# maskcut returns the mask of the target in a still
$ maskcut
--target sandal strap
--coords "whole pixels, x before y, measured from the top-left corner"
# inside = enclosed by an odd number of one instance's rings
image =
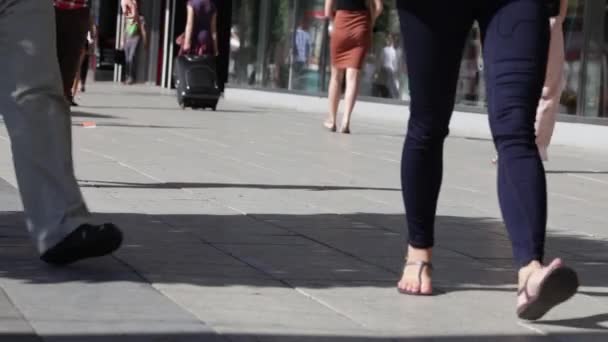
[[[528,292],[528,283],[532,275],[532,273],[530,273],[525,280],[523,284],[523,287],[517,291],[517,296],[519,296],[523,294],[525,295],[527,301],[530,297],[530,296]]]
[[[432,270],[433,268],[433,266],[432,262],[418,261],[408,261],[406,260],[405,266],[419,266],[422,268],[427,267]]]
[[[421,261],[407,261],[406,259],[405,267],[412,266],[417,266],[419,267],[418,274],[418,280],[421,285],[422,283],[422,273],[425,267],[432,271],[433,269],[433,265],[431,262]]]

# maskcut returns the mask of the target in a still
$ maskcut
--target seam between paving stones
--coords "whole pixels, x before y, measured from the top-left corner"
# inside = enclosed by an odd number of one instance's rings
[[[288,288],[292,289],[297,293],[319,304],[324,307],[361,327],[370,331],[374,331],[375,330],[351,317],[347,314],[332,306],[319,298],[292,284],[287,280],[277,277],[262,265],[246,257],[242,257],[234,253],[220,247],[221,244],[216,245],[193,233],[189,232],[194,237],[201,242],[221,252],[263,274],[267,275],[270,279],[274,280]],[[265,223],[276,227],[285,230],[285,228],[271,224],[260,220],[245,213],[244,216],[250,217],[259,222]],[[174,225],[163,220],[164,223],[170,227],[177,228]],[[301,237],[308,238],[305,236],[299,236]]]
[[[23,321],[31,330],[35,335],[34,337],[40,342],[44,342],[44,341],[40,336],[36,330],[30,323],[16,304],[10,297],[6,291],[0,285],[0,296],[4,296],[8,302],[14,309],[15,311],[18,315]]]
[[[370,330],[370,328],[341,312],[337,309],[308,293],[294,286],[287,281],[276,277],[269,272],[251,262],[237,256],[193,234],[199,241],[200,241],[229,256],[251,267],[257,271],[267,275],[271,278],[283,284],[287,287],[294,289],[298,293],[307,297],[354,323],[366,329]],[[97,154],[116,163],[119,166],[135,172],[147,178],[162,182],[164,180],[140,171],[136,168],[131,166],[124,162],[122,162],[112,156],[106,155],[90,150],[88,152]],[[149,283],[149,280],[134,267],[116,256],[112,256],[118,261],[127,267],[143,280]],[[237,209],[226,205],[216,200],[211,201],[221,206],[253,218],[258,221],[260,220]],[[162,295],[184,309],[190,312],[189,310],[176,303],[152,285],[153,288]],[[160,220],[170,227],[175,228],[175,226],[163,220],[161,216]],[[196,195],[196,193],[187,189],[181,188],[182,191]],[[335,251],[343,252],[324,243],[323,245]],[[310,240],[317,241],[299,233],[295,234]],[[289,231],[283,227],[277,226],[278,228]],[[267,222],[261,221],[267,224]]]
[[[157,293],[185,311],[192,315],[193,320],[199,321],[204,328],[208,328],[212,332],[218,336],[225,338],[225,336],[216,331],[212,326],[201,320],[192,312],[187,308],[180,305],[174,301],[160,290],[148,279],[133,266],[132,265],[113,254],[112,253],[112,258],[125,267],[130,270],[140,279],[145,283],[149,284],[151,289],[152,289]]]
[[[267,275],[273,279],[303,295],[315,301],[323,306],[357,324],[364,328],[368,329],[370,328],[341,312],[327,303],[292,284],[289,281],[278,278],[262,266],[238,256],[218,246],[195,235],[198,240],[222,252],[251,267],[257,271]],[[342,254],[363,263],[377,268],[392,274],[399,274],[390,269],[381,265],[366,260],[352,253],[346,251],[314,238],[280,225],[262,220],[257,217],[253,214],[249,214],[220,201],[215,199],[207,199],[211,202],[214,202],[220,206],[230,209],[263,223],[270,225],[289,232],[295,235],[323,246],[329,249]],[[155,181],[163,181],[157,178],[111,156],[89,150],[84,152],[94,153],[99,155],[114,162],[119,166],[123,167]],[[366,223],[381,230],[393,232],[395,231],[375,222],[373,223],[367,220],[353,220],[346,217],[346,220],[353,223],[357,222]],[[462,252],[446,248],[446,250],[465,256],[482,263],[491,266],[489,263],[484,262],[482,258],[477,258]],[[303,204],[322,210],[322,208],[312,203],[297,201]],[[182,191],[198,197],[197,193],[188,189],[181,188]],[[143,277],[133,267],[129,267],[141,277]],[[474,208],[483,212],[489,212],[481,208]],[[165,224],[171,227],[175,227],[166,221]],[[336,215],[344,217],[343,215],[335,214]],[[235,160],[240,163],[243,161]],[[501,235],[499,233],[494,234]]]

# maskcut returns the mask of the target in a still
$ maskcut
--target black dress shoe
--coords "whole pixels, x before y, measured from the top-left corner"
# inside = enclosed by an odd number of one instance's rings
[[[109,224],[97,225],[83,224],[56,245],[44,253],[40,258],[47,263],[55,265],[67,265],[86,258],[98,257],[110,254],[115,251],[121,246],[123,238],[122,232],[115,225],[108,223]]]

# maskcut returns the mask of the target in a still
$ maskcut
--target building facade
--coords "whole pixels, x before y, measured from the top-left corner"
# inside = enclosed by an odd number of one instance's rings
[[[328,27],[324,18],[324,0],[214,0],[220,7],[231,8],[230,47],[229,84],[234,87],[243,87],[324,96],[328,86],[330,70]],[[566,62],[564,66],[564,88],[561,99],[560,113],[579,117],[608,118],[608,0],[569,0],[568,13],[564,26],[566,49]],[[364,63],[361,91],[362,98],[401,102],[409,101],[408,72],[403,50],[400,43],[399,20],[395,5],[397,0],[384,0],[385,10],[374,28],[373,45]],[[139,52],[139,80],[168,88],[173,86],[173,62],[177,52],[175,38],[184,31],[187,0],[141,0],[140,7],[148,26],[150,45]],[[479,28],[473,27],[463,53],[456,103],[459,109],[485,111],[485,91],[482,52]],[[93,8],[101,34],[97,65],[102,69],[113,69],[113,80],[119,80],[120,71],[107,56],[120,40],[122,19],[118,6],[119,0],[93,0]],[[306,39],[294,39],[297,35]]]
[[[230,75],[230,83],[234,86],[281,90],[301,93],[322,95],[326,92],[329,79],[330,69],[327,28],[323,19],[324,0],[233,0]],[[569,0],[568,15],[564,24],[566,48],[566,61],[563,72],[565,81],[560,111],[565,114],[588,117],[608,117],[608,0]],[[363,70],[361,94],[366,97],[387,99],[391,101],[408,101],[407,67],[400,41],[399,20],[395,5],[397,0],[384,0],[385,12],[379,19],[374,29],[373,46],[367,57]],[[485,111],[484,73],[479,28],[473,27],[464,51],[457,94],[457,105],[462,109],[478,108]],[[299,30],[304,30],[310,38],[310,56],[302,56],[294,38]],[[394,68],[388,68],[390,56],[395,52],[399,58]]]

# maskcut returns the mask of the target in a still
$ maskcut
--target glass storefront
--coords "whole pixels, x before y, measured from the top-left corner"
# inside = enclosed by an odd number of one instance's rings
[[[608,1],[584,1],[584,7],[579,10],[585,19],[582,49],[584,57],[581,67],[580,96],[581,101],[578,105],[579,110],[586,116],[595,117],[608,117],[608,32]]]
[[[95,68],[94,73],[96,80],[110,80],[119,81],[124,78],[124,69],[115,64],[115,52],[120,46],[121,37],[123,33],[124,21],[120,8],[120,0],[91,0],[90,5],[92,17],[97,28],[97,36],[95,48],[94,63]],[[161,14],[161,10],[165,5],[166,0],[160,0],[153,2],[140,2],[140,12],[145,24],[148,41],[147,46],[140,42],[135,58],[137,67],[135,75],[137,82],[156,84],[160,84],[160,67],[163,43],[162,38],[162,31],[165,19]]]
[[[323,19],[324,0],[233,0],[230,75],[230,83],[234,85],[270,89],[279,89],[310,94],[322,94],[326,92],[330,74],[329,41],[326,24]],[[564,88],[561,100],[560,113],[591,117],[608,117],[608,0],[569,0],[568,15],[564,24],[564,34],[566,49],[566,62],[564,66]],[[373,43],[362,70],[361,96],[408,101],[407,65],[404,60],[400,40],[398,15],[395,6],[396,0],[384,0],[385,11],[374,27]],[[456,97],[459,106],[484,108],[486,100],[479,28],[475,26],[471,30],[469,40],[464,51]]]

